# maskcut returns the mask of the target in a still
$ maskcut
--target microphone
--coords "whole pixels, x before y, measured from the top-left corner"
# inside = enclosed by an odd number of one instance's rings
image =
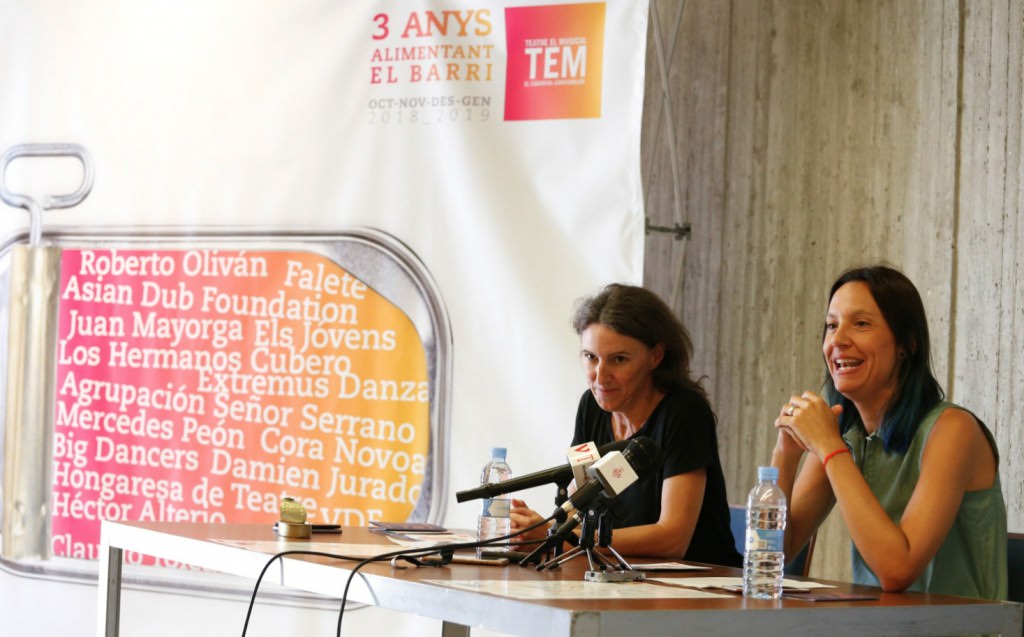
[[[614,451],[604,456],[588,468],[587,472],[596,479],[589,481],[576,491],[569,500],[555,510],[554,516],[573,514],[570,518],[560,525],[553,535],[560,536],[567,534],[580,524],[587,508],[601,495],[611,498],[616,497],[635,482],[652,474],[663,462],[658,445],[649,437],[642,436],[631,439],[623,452]]]
[[[551,483],[568,484],[574,476],[573,464],[569,463],[500,482],[494,483],[488,483],[475,488],[462,491],[456,493],[457,503],[480,498],[492,498],[499,495]],[[622,440],[603,445],[598,448],[599,455],[603,456],[614,451],[620,451],[629,447],[629,441]]]

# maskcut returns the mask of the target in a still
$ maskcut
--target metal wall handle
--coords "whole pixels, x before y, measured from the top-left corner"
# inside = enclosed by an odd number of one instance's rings
[[[41,235],[43,210],[73,207],[81,202],[91,191],[94,177],[94,166],[90,154],[83,146],[76,144],[21,144],[8,148],[0,157],[0,199],[12,207],[24,208],[30,212],[30,245],[38,245]],[[68,194],[46,195],[41,203],[27,195],[11,192],[6,185],[6,168],[13,160],[25,157],[75,157],[82,163],[83,169],[82,184],[73,192]]]

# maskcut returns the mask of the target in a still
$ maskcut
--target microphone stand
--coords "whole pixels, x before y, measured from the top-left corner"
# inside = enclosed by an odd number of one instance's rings
[[[611,545],[612,527],[607,508],[603,503],[604,498],[599,498],[597,504],[589,509],[581,522],[579,543],[560,556],[555,556],[537,566],[538,571],[557,568],[563,563],[583,554],[587,557],[589,568],[584,577],[584,581],[601,582],[618,582],[641,581],[645,579],[644,573],[633,568]],[[597,546],[610,552],[615,559],[613,560],[595,549],[594,528],[597,524]],[[560,545],[563,538],[559,538]]]
[[[571,478],[563,482],[556,482],[557,490],[554,500],[557,514],[552,525],[548,528],[548,537],[528,554],[520,560],[520,565],[526,565],[534,562],[539,563],[550,553],[554,558],[561,554],[564,537],[556,537],[556,528],[567,519],[567,513],[562,509],[562,505],[568,500],[568,485],[571,481]]]

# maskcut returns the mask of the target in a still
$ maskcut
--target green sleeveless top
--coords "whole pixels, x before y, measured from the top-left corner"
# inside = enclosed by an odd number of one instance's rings
[[[1005,599],[1007,594],[1007,518],[998,472],[994,484],[988,489],[966,492],[950,531],[936,554],[918,578],[907,590],[992,599]],[[881,436],[868,436],[859,421],[844,434],[844,438],[860,471],[891,520],[898,524],[920,476],[922,451],[937,419],[944,410],[955,406],[948,402],[941,402],[924,417],[905,454],[884,451]],[[855,583],[879,586],[878,579],[865,562],[857,548],[852,546],[853,575]],[[995,440],[985,425],[978,421],[998,460]]]

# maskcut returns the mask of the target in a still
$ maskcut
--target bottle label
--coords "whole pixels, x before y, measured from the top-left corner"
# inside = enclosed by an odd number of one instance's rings
[[[754,529],[749,528],[746,530],[745,543],[745,551],[761,551],[782,552],[784,549],[784,530]]]
[[[493,498],[483,500],[482,513],[483,516],[492,517],[510,517],[510,509],[511,501],[506,498]]]

